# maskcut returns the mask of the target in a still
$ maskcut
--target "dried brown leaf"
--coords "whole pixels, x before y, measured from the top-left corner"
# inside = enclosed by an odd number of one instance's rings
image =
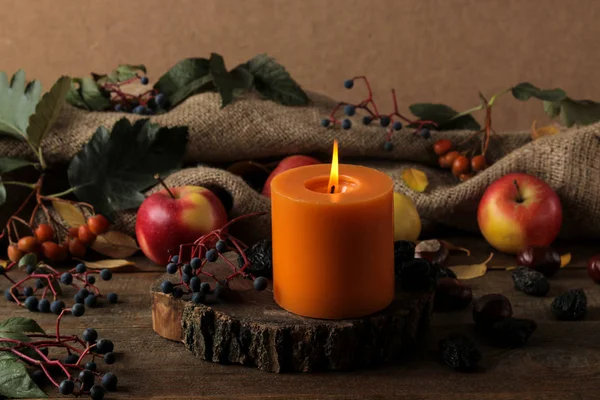
[[[93,250],[103,255],[117,259],[130,257],[137,252],[139,248],[134,238],[124,233],[117,231],[110,231],[97,237],[91,247]]]
[[[63,201],[57,200],[52,201],[53,207],[56,211],[69,227],[77,227],[81,225],[85,225],[86,221],[85,217],[82,211],[77,207],[69,203]]]
[[[127,267],[134,266],[135,264],[134,262],[122,259],[106,259],[104,260],[95,261],[91,261],[77,260],[86,264],[87,267],[91,269],[109,269],[114,270],[123,269]]]

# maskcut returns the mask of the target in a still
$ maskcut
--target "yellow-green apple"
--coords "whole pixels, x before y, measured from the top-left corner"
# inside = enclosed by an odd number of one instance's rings
[[[532,175],[521,173],[511,173],[493,182],[486,190],[479,204],[478,211],[478,222],[480,230],[487,241],[495,248],[505,253],[514,254],[529,246],[549,246],[556,238],[560,230],[562,222],[562,207],[558,196],[544,181]]]
[[[271,194],[271,190],[270,183],[273,178],[279,174],[290,169],[308,165],[318,164],[322,163],[320,161],[308,156],[300,155],[292,155],[281,160],[275,169],[271,173],[268,177],[263,187],[262,191],[262,195],[270,198]]]
[[[216,195],[206,188],[198,186],[184,186],[161,190],[149,196],[144,200],[137,213],[136,226],[136,236],[141,249],[146,256],[156,263],[164,265],[169,261],[169,251],[176,255],[181,244],[191,243],[203,235],[221,227],[227,222],[227,214],[224,207]]]

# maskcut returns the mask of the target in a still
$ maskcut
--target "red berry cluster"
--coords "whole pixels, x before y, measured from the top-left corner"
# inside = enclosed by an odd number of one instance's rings
[[[436,141],[433,147],[435,153],[439,156],[438,161],[440,167],[452,170],[452,173],[462,181],[464,181],[470,178],[475,174],[486,169],[488,165],[485,157],[483,154],[468,158],[467,153],[462,153],[454,149],[453,143],[447,139],[441,139]]]
[[[32,230],[33,235],[21,237],[15,244],[9,236],[10,243],[7,250],[10,261],[15,262],[19,262],[24,255],[32,253],[39,257],[44,257],[47,261],[61,262],[65,261],[71,256],[75,258],[81,258],[85,256],[88,247],[92,245],[98,235],[104,234],[108,230],[109,222],[104,216],[97,214],[88,218],[86,224],[76,227],[72,227],[68,229],[65,240],[60,245],[57,241],[57,236],[55,230],[49,223],[42,223]],[[56,225],[63,229],[67,229],[60,225]]]
[[[384,150],[390,151],[394,148],[391,142],[391,137],[394,131],[400,131],[403,127],[403,122],[411,126],[416,127],[414,134],[418,134],[426,139],[430,137],[430,131],[426,126],[437,126],[436,122],[421,120],[411,120],[399,113],[395,90],[391,89],[394,108],[393,112],[388,114],[382,114],[380,113],[373,97],[373,93],[368,80],[365,76],[357,76],[344,82],[345,89],[352,89],[356,80],[363,80],[368,90],[368,97],[356,104],[341,102],[332,110],[329,116],[321,121],[321,125],[324,127],[334,126],[339,124],[342,128],[347,130],[352,127],[352,123],[350,119],[338,120],[335,115],[341,107],[344,107],[344,113],[348,116],[354,116],[357,108],[367,111],[368,115],[363,116],[362,123],[368,125],[377,120],[381,126],[387,129],[386,141],[383,146]]]
[[[83,340],[75,335],[60,335],[60,323],[65,314],[72,313],[72,309],[63,309],[56,321],[56,332],[52,335],[44,332],[35,321],[25,318],[13,318],[6,320],[4,328],[9,333],[12,326],[18,334],[11,336],[20,338],[26,335],[26,339],[12,339],[10,334],[0,338],[0,354],[9,353],[17,359],[13,362],[22,362],[36,369],[31,374],[32,380],[40,386],[49,383],[56,387],[61,394],[66,395],[72,394],[78,397],[82,395],[89,395],[94,400],[103,400],[106,391],[116,391],[118,381],[115,374],[98,372],[96,362],[98,358],[103,360],[105,364],[112,365],[116,360],[116,355],[112,341],[105,339],[99,339],[96,330],[89,328],[83,332]],[[66,353],[66,357],[59,359],[59,351]]]

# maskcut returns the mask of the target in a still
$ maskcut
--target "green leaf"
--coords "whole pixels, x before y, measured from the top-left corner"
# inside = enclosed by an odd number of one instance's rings
[[[429,103],[419,103],[415,104],[411,104],[409,108],[412,114],[423,120],[433,121],[438,124],[437,130],[453,130],[457,129],[474,130],[480,130],[481,128],[478,122],[469,114],[455,119],[451,119],[460,113],[446,105]]]
[[[41,85],[39,81],[35,80],[26,85],[25,80],[25,71],[19,70],[14,75],[9,83],[6,73],[0,71],[0,131],[11,136],[21,139],[25,139],[30,117],[34,112],[41,95]]]
[[[18,265],[19,268],[25,268],[27,265],[36,266],[38,262],[37,257],[35,253],[29,253],[27,254],[26,254],[19,260]]]
[[[308,104],[309,100],[308,96],[292,78],[282,65],[278,64],[275,59],[265,54],[261,54],[249,60],[248,65],[249,72],[254,76],[254,84],[257,91],[267,98],[287,106],[299,106]]]
[[[29,375],[23,363],[12,360],[3,359],[5,360],[0,360],[0,395],[9,398],[44,398],[48,396],[35,384]]]
[[[110,107],[109,93],[101,89],[94,79],[90,77],[84,77],[81,81],[80,93],[83,100],[90,110],[99,111],[105,110]]]
[[[209,64],[209,60],[204,58],[189,58],[181,61],[175,65],[155,82],[154,88],[159,92],[164,94],[168,100],[170,107],[174,107],[192,95],[204,91],[214,88],[210,74]]]
[[[35,163],[22,159],[14,157],[0,157],[0,174],[6,173],[15,170],[28,166],[35,165]]]
[[[69,92],[67,93],[66,100],[68,103],[76,107],[81,108],[90,109],[87,105],[83,100],[80,89],[81,88],[82,78],[72,78]]]
[[[29,125],[27,129],[27,133],[29,140],[35,148],[39,147],[45,135],[55,122],[59,115],[71,86],[71,78],[62,75],[57,81],[50,90],[45,94],[37,105],[35,112],[29,119]]]
[[[540,89],[530,83],[525,82],[517,85],[511,89],[513,96],[517,99],[522,101],[526,101],[532,97],[542,100],[547,101],[560,101],[566,97],[566,93],[561,89],[550,89],[546,90]]]
[[[66,97],[66,101],[72,105],[80,108],[84,108],[91,111],[103,111],[110,107],[110,93],[101,88],[94,78],[90,77],[86,77],[82,78],[73,78],[72,80],[71,87]]]
[[[17,356],[11,352],[5,351],[0,351],[0,362],[7,360],[13,361],[17,359]]]
[[[560,103],[560,102],[543,101],[543,107],[546,114],[551,118],[553,118],[559,115],[561,110]]]
[[[233,92],[235,88],[235,82],[230,75],[225,66],[223,57],[216,53],[212,53],[209,62],[210,74],[221,96],[222,103],[221,107],[223,108],[232,102],[234,97]]]
[[[133,78],[138,75],[138,71],[142,71],[145,75],[147,72],[146,67],[143,65],[122,64],[124,65],[119,65],[116,69],[109,74],[105,76],[105,79],[96,79],[100,83],[104,83],[105,81],[111,83],[117,83],[125,81]]]
[[[231,103],[235,97],[246,92],[252,87],[253,79],[252,75],[246,70],[242,68],[229,72],[227,70],[222,56],[213,52],[209,61],[210,74],[215,85],[221,96],[222,102],[221,108],[223,108]]]
[[[0,179],[0,206],[4,204],[6,202],[7,196],[6,189],[4,185]]]
[[[600,121],[600,103],[589,100],[574,100],[567,97],[559,103],[560,105],[560,117],[561,121],[565,126],[570,127],[574,125],[588,125]]]
[[[8,331],[4,331],[0,330],[0,339],[8,339],[15,340],[23,342],[28,342],[31,340],[30,339],[26,334],[22,332]],[[15,346],[16,344],[15,343],[5,342],[0,342],[0,348],[10,348]]]
[[[110,217],[115,211],[138,207],[144,199],[142,191],[156,184],[155,174],[165,175],[178,169],[185,151],[188,137],[187,127],[166,128],[152,123],[147,119],[139,120],[132,125],[128,119],[124,118],[116,122],[111,133],[104,127],[100,127],[91,139],[73,159],[68,168],[69,181],[80,200],[93,204],[97,212]]]
[[[36,333],[40,333],[44,334],[45,332],[38,324],[37,322],[30,318],[16,317],[11,317],[0,322],[0,332],[6,332],[10,331],[13,332]]]

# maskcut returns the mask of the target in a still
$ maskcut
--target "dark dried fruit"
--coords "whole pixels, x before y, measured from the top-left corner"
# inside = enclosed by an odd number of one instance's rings
[[[434,240],[429,240],[423,241],[417,244],[415,248],[415,258],[420,258],[428,260],[432,263],[439,264],[443,264],[447,259],[449,255],[449,250],[446,245],[438,240],[432,239]]]
[[[457,279],[445,277],[437,280],[434,302],[434,311],[439,312],[445,312],[463,309],[470,305],[472,302],[473,297],[471,287],[463,286]]]
[[[584,318],[587,312],[587,298],[583,289],[572,289],[556,297],[551,305],[551,309],[556,318],[560,320],[567,320],[572,321]]]
[[[542,273],[527,267],[520,266],[512,272],[512,277],[515,289],[523,292],[526,294],[534,296],[544,296],[550,291],[550,286],[547,279]]]
[[[479,327],[488,328],[494,324],[512,316],[513,313],[511,304],[508,298],[500,294],[489,294],[481,297],[474,303],[473,310],[473,318],[475,322]]]
[[[490,337],[496,345],[506,347],[517,347],[525,345],[531,335],[537,329],[537,324],[532,320],[512,318],[506,318],[504,320],[494,323],[488,333]]]
[[[272,278],[273,267],[272,260],[272,240],[261,240],[249,248],[244,251],[250,263],[246,271],[256,277],[262,276],[268,278]],[[238,255],[238,263],[241,268],[244,264],[243,258]]]
[[[400,280],[400,271],[404,262],[409,261],[414,259],[415,251],[415,243],[408,241],[396,241],[394,244],[394,260],[395,276],[396,280]]]
[[[447,365],[458,371],[465,372],[472,371],[477,367],[477,363],[481,360],[481,354],[472,341],[464,335],[456,334],[451,334],[439,342],[439,351],[441,360]]]
[[[543,274],[547,277],[554,275],[560,268],[561,264],[560,255],[556,251],[549,247],[532,246],[520,251],[517,256],[518,265],[531,268]]]
[[[439,269],[431,264],[430,262],[424,259],[413,259],[403,263],[397,274],[397,280],[402,290],[407,291],[432,291],[438,278]]]
[[[394,256],[395,264],[398,265],[406,261],[411,260],[415,258],[415,243],[408,241],[401,240],[394,242]]]

